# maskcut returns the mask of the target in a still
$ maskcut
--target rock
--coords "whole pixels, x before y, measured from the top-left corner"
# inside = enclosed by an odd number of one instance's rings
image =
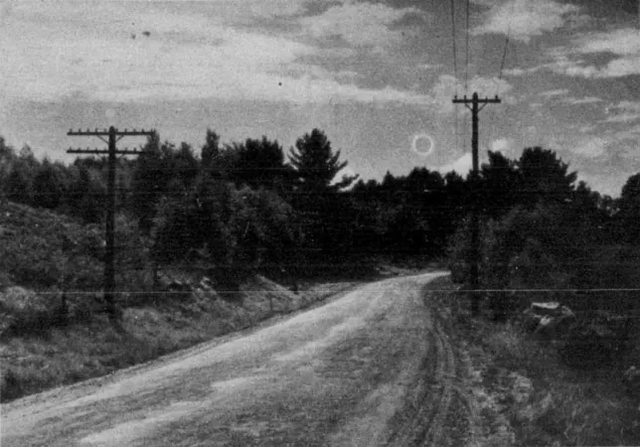
[[[203,290],[208,291],[214,290],[214,289],[213,285],[209,277],[204,276],[199,283],[199,288]]]
[[[554,316],[558,315],[558,314],[563,312],[563,306],[558,302],[533,302],[530,307],[530,310],[534,313],[539,315]]]
[[[524,405],[529,401],[531,396],[533,392],[533,386],[532,381],[528,378],[515,373],[514,372],[511,376],[513,383],[511,391],[511,396],[516,404],[520,405]]]
[[[532,304],[523,314],[525,327],[537,337],[547,339],[553,339],[565,336],[569,331],[576,320],[575,314],[567,307],[557,302],[538,302]]]

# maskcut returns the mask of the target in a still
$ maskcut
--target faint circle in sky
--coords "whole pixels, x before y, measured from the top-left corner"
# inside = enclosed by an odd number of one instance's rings
[[[421,156],[428,156],[432,154],[435,148],[435,144],[431,136],[427,134],[418,134],[413,137],[412,146],[411,145],[412,151]]]
[[[114,109],[110,108],[108,108],[105,112],[106,118],[111,119],[113,119],[114,118],[116,114]]]

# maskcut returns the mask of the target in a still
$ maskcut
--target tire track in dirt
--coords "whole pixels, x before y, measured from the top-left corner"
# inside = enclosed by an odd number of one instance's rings
[[[427,446],[440,447],[446,443],[444,437],[444,424],[450,409],[454,393],[454,383],[457,372],[455,355],[447,334],[443,328],[441,320],[443,316],[432,313],[433,328],[430,332],[431,354],[426,357],[421,368],[421,374],[413,386],[415,397],[407,402],[401,414],[410,415],[394,432],[389,441],[389,445],[394,447],[415,446]]]
[[[438,354],[437,356],[438,364],[436,368],[435,380],[440,388],[439,397],[439,401],[432,418],[427,432],[421,445],[426,446],[439,446],[443,445],[444,423],[452,402],[454,381],[456,376],[456,363],[454,353],[450,342],[447,335],[443,329],[439,319],[434,319],[435,333]]]

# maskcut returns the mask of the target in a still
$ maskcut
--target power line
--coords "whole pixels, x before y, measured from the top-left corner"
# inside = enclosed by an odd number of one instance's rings
[[[468,81],[469,61],[469,23],[470,13],[469,8],[470,2],[467,0],[466,5],[466,49],[465,72],[465,93],[468,89]]]
[[[505,64],[507,51],[510,38],[511,24],[514,12],[515,4],[515,0],[512,4],[508,27],[506,35],[501,64],[499,76],[498,81],[500,82],[502,78],[503,71]],[[498,95],[499,93],[500,84],[498,82]]]
[[[455,90],[457,95],[457,82],[458,78],[457,59],[456,35],[455,26],[455,0],[451,0],[451,8],[452,30],[453,54],[454,75],[455,77]]]

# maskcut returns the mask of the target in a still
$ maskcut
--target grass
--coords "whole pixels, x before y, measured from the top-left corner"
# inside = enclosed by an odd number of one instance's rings
[[[457,342],[470,359],[470,374],[474,397],[474,407],[479,417],[481,445],[562,446],[640,445],[640,424],[638,420],[638,400],[626,389],[621,380],[623,369],[615,365],[588,370],[572,369],[563,362],[554,343],[533,340],[514,321],[498,324],[482,316],[472,320],[466,299],[455,292],[455,287],[447,277],[430,283],[430,299],[451,311]]]
[[[166,297],[154,304],[123,308],[121,329],[115,328],[104,313],[94,313],[82,321],[75,321],[65,327],[52,326],[43,331],[6,336],[0,340],[0,360],[3,364],[0,400],[4,402],[51,388],[111,373],[116,370],[151,360],[168,353],[185,348],[227,333],[249,327],[275,314],[287,313],[310,305],[352,285],[348,283],[328,284],[295,294],[273,282],[258,275],[240,286],[240,299],[232,302],[222,299],[213,291],[198,290],[177,300]]]

